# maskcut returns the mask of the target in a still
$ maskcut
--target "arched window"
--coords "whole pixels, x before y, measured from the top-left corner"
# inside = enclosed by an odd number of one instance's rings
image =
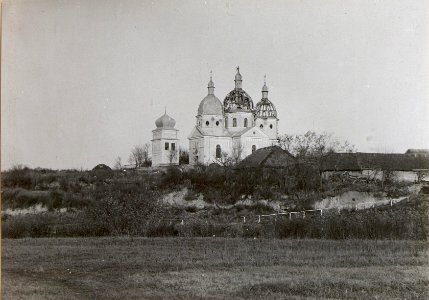
[[[270,123],[270,129],[274,128],[273,127],[272,123],[271,125]]]
[[[216,121],[216,126],[219,126],[219,121]]]
[[[206,126],[209,126],[209,121],[206,121]]]
[[[248,127],[248,120],[246,117],[244,120],[244,127]]]
[[[233,118],[233,127],[237,127],[237,119],[235,118]]]
[[[221,158],[221,147],[222,146],[218,145],[216,147],[216,158]]]
[[[255,150],[256,152],[256,145],[252,145],[252,154]]]
[[[262,125],[261,123],[260,128],[263,129],[263,124]]]

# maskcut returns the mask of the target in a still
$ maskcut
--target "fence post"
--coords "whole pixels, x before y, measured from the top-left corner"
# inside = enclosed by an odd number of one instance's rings
[[[243,223],[247,222],[246,221],[246,217],[244,215],[243,217]]]
[[[305,220],[306,213],[305,215],[305,211],[303,211],[303,217]]]
[[[291,219],[291,213],[289,213],[289,219]]]
[[[181,225],[184,225],[184,220],[182,218],[181,223]]]
[[[390,201],[390,205],[392,208],[393,205],[393,201],[391,199]]]
[[[261,221],[261,217],[262,216],[258,215],[258,223],[262,222]]]
[[[322,211],[324,210],[320,209],[320,214],[322,217]]]

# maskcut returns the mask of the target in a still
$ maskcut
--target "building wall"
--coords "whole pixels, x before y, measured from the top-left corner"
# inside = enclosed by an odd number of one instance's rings
[[[367,170],[357,171],[327,171],[323,172],[323,176],[326,180],[333,175],[337,174],[341,175],[342,174],[347,174],[348,176],[365,179],[376,180],[383,180],[383,171],[379,170],[371,170]],[[418,176],[416,171],[392,171],[392,177],[393,181],[400,182],[407,182],[412,183],[418,181]],[[424,181],[429,180],[429,173],[425,173],[427,174],[421,179]]]
[[[255,122],[255,126],[265,133],[270,139],[275,140],[277,141],[278,137],[278,120],[275,118],[256,118]]]
[[[172,164],[179,164],[179,141],[177,135],[178,130],[174,129],[157,129],[153,131],[152,148],[152,166],[160,166]],[[176,153],[170,164],[170,156],[172,149],[172,145],[173,143]],[[168,150],[164,149],[166,148],[165,144],[168,144]]]
[[[204,138],[202,137],[197,139],[193,139],[189,141],[189,163],[190,165],[194,165],[198,163],[203,163],[204,151]]]
[[[244,130],[246,128],[253,127],[254,125],[254,121],[253,114],[250,112],[235,112],[233,113],[227,113],[226,116],[226,128],[231,132],[236,132]],[[233,122],[234,117],[236,120],[236,125],[238,126],[233,126],[234,124],[234,120]],[[246,118],[247,120],[247,127],[244,126],[245,120]]]
[[[239,140],[241,141],[242,152],[241,159],[243,159],[249,155],[252,154],[252,146],[255,146],[255,150],[266,147],[271,146],[271,141],[266,138],[252,137],[243,137]]]
[[[225,128],[225,119],[223,115],[205,115],[201,116],[197,116],[197,126],[202,128],[203,130],[209,134],[215,135],[219,135],[222,134]]]
[[[219,161],[216,157],[216,146],[220,144],[221,152],[225,152],[231,155],[232,138],[228,137],[205,136],[197,139],[190,140],[189,147],[189,162],[192,166],[196,164],[196,162],[207,165]]]

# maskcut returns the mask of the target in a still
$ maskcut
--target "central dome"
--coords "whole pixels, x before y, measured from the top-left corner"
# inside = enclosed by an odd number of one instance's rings
[[[226,112],[232,112],[240,110],[249,111],[253,111],[253,102],[251,98],[242,88],[242,77],[239,71],[239,67],[237,67],[237,72],[235,76],[235,89],[228,93],[224,100],[224,108]]]
[[[224,101],[224,105],[225,111],[230,112],[240,110],[253,110],[253,102],[250,96],[242,89],[234,89],[225,97]]]
[[[201,101],[198,110],[198,115],[223,115],[223,109],[221,101],[214,95],[213,94],[209,94]]]

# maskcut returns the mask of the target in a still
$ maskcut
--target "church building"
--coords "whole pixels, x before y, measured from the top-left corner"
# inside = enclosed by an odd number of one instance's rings
[[[152,141],[152,166],[158,166],[177,165],[179,162],[179,146],[178,131],[175,127],[176,121],[171,117],[167,115],[166,110],[164,115],[158,118],[155,122],[156,128],[152,131],[153,135]]]
[[[189,140],[189,162],[191,165],[200,164],[207,164],[220,162],[227,157],[237,160],[241,160],[258,149],[278,144],[278,122],[277,113],[275,107],[268,98],[268,88],[265,81],[262,90],[262,96],[260,101],[254,106],[253,101],[249,94],[242,87],[242,77],[237,66],[237,72],[235,76],[235,88],[225,96],[223,103],[214,95],[214,85],[211,75],[208,85],[208,94],[200,103],[196,117],[196,124],[188,138]]]

